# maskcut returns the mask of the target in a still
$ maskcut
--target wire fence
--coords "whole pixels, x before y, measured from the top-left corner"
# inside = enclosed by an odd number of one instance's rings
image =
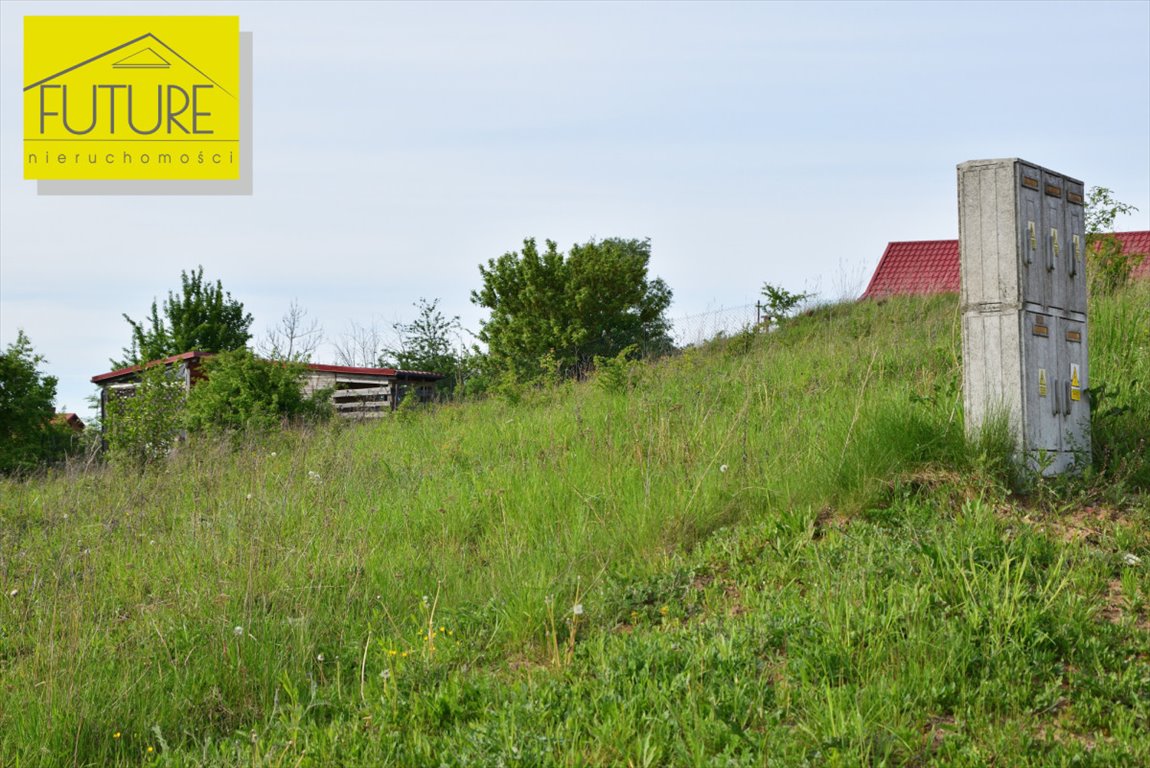
[[[671,334],[675,347],[681,348],[704,343],[721,335],[728,336],[758,324],[762,318],[762,305],[757,303],[731,307],[719,307],[713,310],[671,318]]]

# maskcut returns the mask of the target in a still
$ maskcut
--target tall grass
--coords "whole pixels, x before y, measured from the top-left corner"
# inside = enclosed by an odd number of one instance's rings
[[[703,764],[720,754],[730,763],[847,764],[1024,754],[1038,735],[1023,722],[1036,711],[1058,714],[1056,675],[1117,674],[1116,699],[1099,692],[1074,695],[1100,710],[1059,730],[1108,719],[1123,739],[1146,723],[1141,663],[1118,670],[1118,650],[1138,636],[1139,596],[1150,594],[1142,570],[1130,587],[1129,626],[1118,634],[1094,622],[1091,599],[1107,582],[1120,554],[1067,548],[994,515],[1007,498],[1001,438],[971,448],[964,440],[958,386],[959,315],[953,296],[821,308],[776,333],[739,335],[632,372],[632,388],[569,384],[527,393],[517,404],[492,399],[378,422],[271,435],[242,446],[189,443],[160,470],[139,474],[114,468],[0,484],[0,754],[3,765],[108,765],[162,760],[174,765],[416,764]],[[1145,306],[1136,300],[1092,325],[1096,381],[1112,381],[1140,353],[1120,328]],[[1111,395],[1125,410],[1098,444],[1118,469],[1132,419],[1147,418],[1133,388]],[[1112,540],[1148,556],[1145,537],[1115,523]],[[1146,754],[1146,738],[1132,736],[1114,755]],[[1133,469],[1121,477],[1130,499],[1147,488]]]

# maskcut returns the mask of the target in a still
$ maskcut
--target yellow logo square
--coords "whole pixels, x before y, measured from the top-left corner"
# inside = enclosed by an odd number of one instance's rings
[[[238,16],[29,16],[24,19],[24,177],[28,179],[163,180],[238,179],[240,175],[240,81]]]

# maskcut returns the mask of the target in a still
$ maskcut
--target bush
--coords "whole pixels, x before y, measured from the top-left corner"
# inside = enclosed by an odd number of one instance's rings
[[[160,365],[143,368],[134,391],[121,394],[113,390],[108,393],[105,411],[104,432],[109,457],[114,463],[125,464],[141,468],[167,456],[183,433],[185,420],[186,394],[182,377],[177,370]]]
[[[331,410],[328,390],[319,390],[306,397],[303,392],[304,365],[298,363],[262,360],[247,349],[239,349],[220,354],[206,361],[203,369],[206,379],[195,386],[188,397],[186,419],[187,428],[192,431],[234,431],[270,429],[281,425],[286,421],[327,417]]]

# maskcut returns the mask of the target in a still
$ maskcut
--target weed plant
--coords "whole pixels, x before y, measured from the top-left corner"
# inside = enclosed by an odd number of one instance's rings
[[[952,295],[819,308],[770,333],[745,333],[650,364],[600,386],[567,382],[501,399],[411,411],[399,418],[251,437],[248,444],[196,441],[145,473],[113,467],[0,484],[0,760],[3,766],[559,765],[1129,765],[1150,763],[1150,511],[1145,507],[1146,337],[1127,325],[1147,316],[1146,292],[1139,288],[1092,307],[1092,376],[1105,394],[1095,439],[1098,467],[1050,506],[1011,495],[1010,442],[999,428],[968,442],[961,417],[958,307]],[[1067,499],[1088,497],[1108,504],[1067,510]]]

